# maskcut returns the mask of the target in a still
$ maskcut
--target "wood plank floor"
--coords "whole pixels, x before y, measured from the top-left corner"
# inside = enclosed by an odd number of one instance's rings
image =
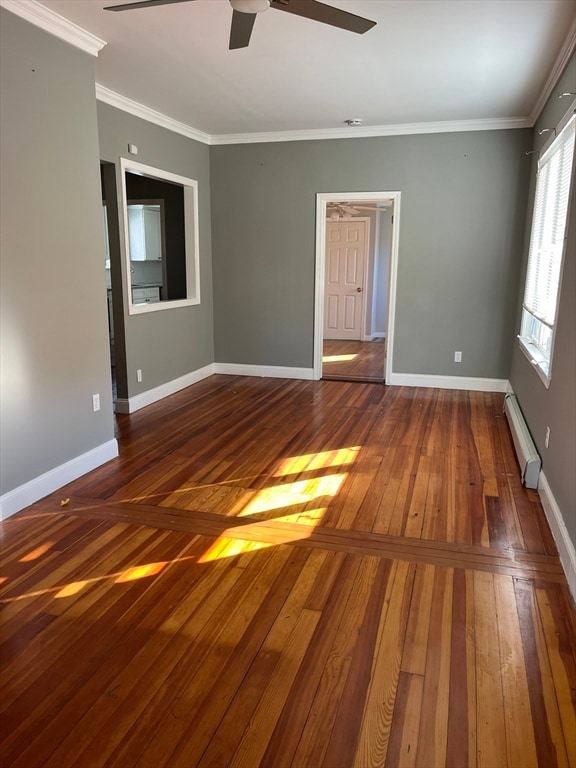
[[[502,395],[386,387],[378,385],[215,376],[135,414],[117,416],[121,456],[2,523],[0,753],[2,767],[150,767],[335,768],[386,766],[518,768],[576,766],[576,613],[537,494],[522,487],[502,406]]]
[[[369,342],[364,341],[324,340],[323,345],[322,375],[324,379],[347,380],[355,380],[383,382],[384,378],[386,351],[386,344],[385,339],[377,339]]]

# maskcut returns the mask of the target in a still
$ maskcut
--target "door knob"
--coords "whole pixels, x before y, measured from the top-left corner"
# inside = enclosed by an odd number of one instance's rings
[[[357,287],[356,290],[358,292],[362,292],[362,288],[361,287]]]

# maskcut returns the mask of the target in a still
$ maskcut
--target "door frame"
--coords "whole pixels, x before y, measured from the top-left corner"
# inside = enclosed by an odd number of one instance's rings
[[[387,349],[384,379],[386,384],[391,380],[393,368],[394,328],[399,241],[401,191],[380,191],[378,192],[330,193],[316,193],[316,227],[315,284],[314,339],[314,356],[313,379],[318,381],[322,376],[323,327],[324,321],[324,301],[326,230],[327,202],[379,201],[392,201],[393,207],[392,241],[390,257],[389,274],[388,317],[386,340]]]

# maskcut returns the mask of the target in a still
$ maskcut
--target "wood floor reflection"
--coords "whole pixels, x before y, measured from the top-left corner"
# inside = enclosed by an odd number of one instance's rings
[[[377,339],[373,341],[359,341],[323,340],[323,354],[322,377],[329,380],[354,380],[370,382],[384,382],[386,346],[385,339]]]

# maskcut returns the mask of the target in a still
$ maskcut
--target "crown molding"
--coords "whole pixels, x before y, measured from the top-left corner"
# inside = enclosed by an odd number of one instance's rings
[[[576,18],[571,25],[570,30],[551,70],[543,90],[530,115],[531,127],[534,126],[553,91],[558,81],[576,48]]]
[[[499,130],[531,127],[530,119],[526,117],[485,119],[381,126],[366,126],[359,128],[345,128],[293,131],[216,135],[207,134],[113,91],[100,84],[96,84],[96,96],[98,100],[179,134],[208,145],[223,145],[337,139],[351,139],[355,138],[453,132]]]
[[[106,41],[104,41],[41,4],[35,0],[0,0],[0,6],[49,33],[93,56],[97,56],[100,50],[106,45]]]
[[[169,130],[208,145],[212,143],[212,137],[209,135],[159,112],[103,86],[100,84],[96,83],[96,98],[100,101],[152,123]]]
[[[96,97],[101,101],[167,129],[208,145],[220,145],[318,140],[456,132],[496,130],[533,127],[556,86],[558,80],[576,48],[576,20],[574,20],[563,45],[551,70],[543,90],[530,115],[524,117],[450,121],[310,130],[209,135],[96,83]],[[95,57],[107,43],[99,38],[43,5],[35,0],[0,0],[0,6],[38,27]]]
[[[404,124],[310,130],[237,134],[219,135],[212,135],[210,144],[215,145],[300,141],[335,139],[344,139],[438,133],[478,131],[510,129],[531,127],[529,117],[516,117],[514,118],[501,118]]]

